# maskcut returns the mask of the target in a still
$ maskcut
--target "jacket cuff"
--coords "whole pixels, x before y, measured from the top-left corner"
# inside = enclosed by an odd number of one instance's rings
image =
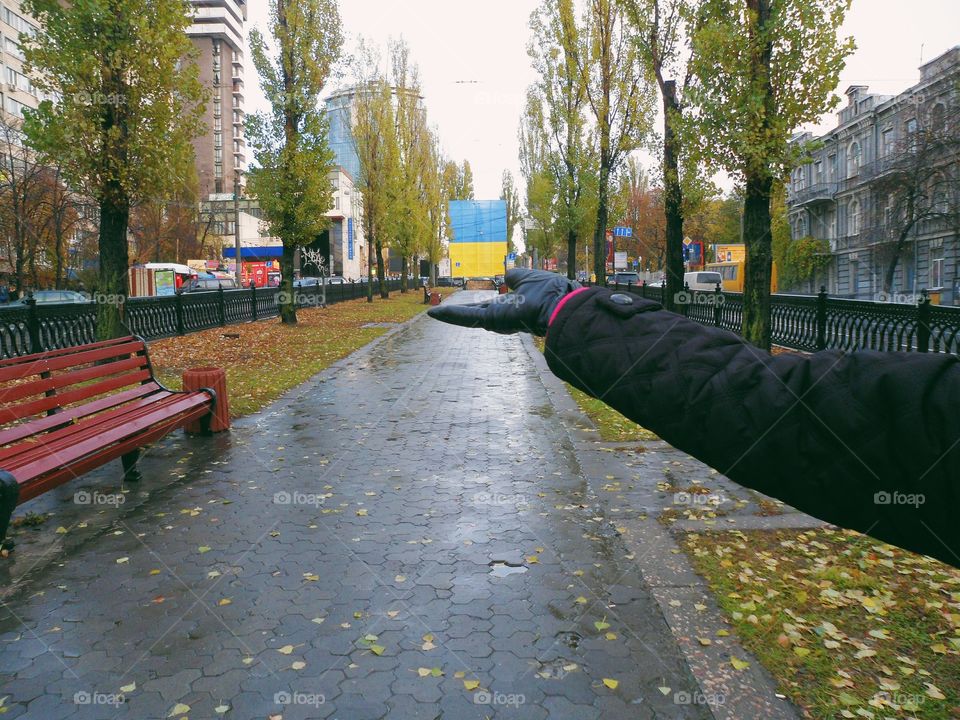
[[[548,323],[548,328],[552,323],[560,311],[569,300],[576,295],[590,289],[585,287],[581,287],[565,295],[558,303],[551,314]]]

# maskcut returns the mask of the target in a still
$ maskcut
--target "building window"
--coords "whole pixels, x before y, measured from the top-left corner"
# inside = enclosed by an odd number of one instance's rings
[[[4,38],[4,45],[6,52],[23,61],[24,57],[22,49],[16,41],[8,37]]]
[[[894,153],[894,134],[893,129],[888,129],[883,131],[882,136],[882,151],[884,157],[891,157]]]
[[[861,162],[861,148],[859,143],[855,141],[848,146],[847,153],[847,176],[849,179],[858,175]]]
[[[943,274],[944,258],[941,257],[931,259],[929,277],[929,286],[932,288],[943,288]]]
[[[943,130],[945,126],[945,121],[946,109],[944,103],[938,103],[931,111],[931,127],[934,132],[938,132]]]
[[[819,184],[823,182],[823,165],[822,161],[817,161],[814,166],[814,183]]]
[[[858,235],[861,230],[861,207],[859,201],[853,199],[848,207],[847,230],[847,234],[850,236]]]
[[[911,118],[905,123],[905,127],[907,135],[914,135],[917,131],[918,126],[916,118]]]
[[[832,182],[836,177],[837,157],[835,153],[828,156],[827,167],[827,181]]]

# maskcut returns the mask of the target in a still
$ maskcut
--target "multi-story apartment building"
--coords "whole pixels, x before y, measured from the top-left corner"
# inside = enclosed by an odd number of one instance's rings
[[[243,183],[242,175],[246,162],[243,128],[244,116],[244,90],[243,40],[247,9],[245,0],[192,0],[193,22],[187,31],[198,53],[199,78],[211,93],[203,119],[208,130],[194,140],[195,159],[201,197],[234,191],[235,183]]]
[[[33,34],[38,29],[35,21],[27,17],[21,9],[19,0],[0,0],[0,48],[3,60],[3,72],[0,94],[2,98],[2,108],[10,117],[21,118],[24,107],[36,108],[41,98],[30,80],[23,72],[23,55],[18,39],[20,33]]]
[[[792,238],[813,237],[829,241],[831,260],[824,279],[832,295],[873,299],[881,293],[890,260],[890,191],[883,179],[903,157],[903,149],[920,129],[943,126],[946,119],[960,115],[960,45],[920,67],[920,81],[897,96],[869,94],[867,86],[852,86],[846,90],[847,105],[838,112],[838,126],[819,138],[807,133],[794,137],[794,142],[814,145],[811,159],[793,170],[788,187],[787,202]],[[960,304],[960,249],[955,224],[944,218],[930,218],[915,224],[900,255],[891,292],[907,294],[939,289],[942,303]],[[957,156],[939,158],[929,170],[931,176],[960,173],[960,152]]]

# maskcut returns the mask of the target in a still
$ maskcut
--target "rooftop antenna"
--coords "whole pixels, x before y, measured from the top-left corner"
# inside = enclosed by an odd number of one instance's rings
[[[921,43],[920,54],[920,63],[918,64],[922,65],[923,61],[924,43]]]

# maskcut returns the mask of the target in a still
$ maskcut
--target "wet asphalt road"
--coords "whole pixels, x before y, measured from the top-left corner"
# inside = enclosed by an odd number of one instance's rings
[[[69,502],[79,488],[109,498],[116,490],[117,468],[105,468],[22,509],[57,513],[34,536],[24,529],[17,558],[0,572],[9,589],[0,609],[0,693],[9,718],[261,718],[418,719],[422,718],[625,719],[710,717],[705,707],[675,702],[675,692],[698,687],[616,527],[593,494],[521,339],[446,326],[422,317],[215,438],[170,437],[143,461],[144,483],[117,501],[84,506]],[[476,300],[477,294],[460,293],[455,301]]]

